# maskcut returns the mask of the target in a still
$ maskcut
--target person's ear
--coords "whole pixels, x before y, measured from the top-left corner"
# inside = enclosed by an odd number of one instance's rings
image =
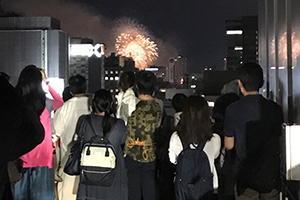
[[[245,89],[241,81],[239,80],[238,79],[238,84],[242,94],[244,94],[246,90]]]

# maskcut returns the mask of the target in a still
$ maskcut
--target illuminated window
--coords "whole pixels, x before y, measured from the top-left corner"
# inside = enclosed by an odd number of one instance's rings
[[[108,74],[108,72],[109,71],[105,70],[105,74]]]
[[[114,78],[112,77],[110,77],[110,80],[114,80]]]
[[[105,79],[106,80],[110,79],[106,76]]]
[[[237,51],[243,50],[243,47],[239,46],[237,46],[233,49]]]
[[[119,77],[116,76],[115,79],[117,82],[119,79]]]
[[[242,35],[243,33],[243,31],[241,30],[227,30],[226,33],[228,35]]]
[[[111,74],[113,74],[113,71],[110,71]]]

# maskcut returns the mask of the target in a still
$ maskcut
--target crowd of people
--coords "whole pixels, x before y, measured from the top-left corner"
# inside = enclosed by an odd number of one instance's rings
[[[207,166],[212,178],[212,188],[209,195],[202,199],[240,200],[253,199],[279,199],[280,186],[280,157],[279,140],[283,118],[282,110],[276,103],[261,96],[258,91],[263,85],[263,72],[259,64],[249,63],[240,67],[238,82],[241,94],[230,93],[221,95],[215,102],[215,106],[211,108],[204,97],[195,95],[175,94],[171,102],[175,111],[174,116],[168,116],[160,99],[156,98],[157,88],[156,76],[150,71],[122,72],[119,79],[119,94],[114,98],[108,90],[101,89],[93,94],[87,94],[86,79],[80,75],[70,76],[62,97],[51,87],[43,70],[33,65],[26,66],[20,74],[17,85],[13,87],[9,82],[9,76],[4,73],[0,74],[1,97],[0,128],[1,132],[0,199],[31,200],[92,200],[96,199],[115,200],[139,200],[190,199],[178,193],[178,170],[176,166],[182,159],[187,149],[195,150],[201,149],[209,163]],[[107,139],[113,147],[116,157],[113,182],[108,186],[88,184],[82,181],[82,175],[69,175],[64,170],[74,144],[79,141],[87,144],[95,135],[99,134]],[[21,176],[12,182],[11,163],[18,168],[16,173]],[[201,190],[198,188],[190,188],[190,190]]]

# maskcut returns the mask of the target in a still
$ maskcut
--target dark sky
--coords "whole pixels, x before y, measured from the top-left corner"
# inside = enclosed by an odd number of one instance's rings
[[[22,13],[28,16],[48,15],[61,20],[62,29],[72,36],[91,37],[94,41],[108,43],[107,47],[109,51],[113,51],[113,40],[112,33],[115,20],[126,17],[134,19],[145,26],[154,37],[155,42],[163,45],[165,49],[160,48],[160,59],[154,64],[161,65],[166,65],[169,57],[177,53],[187,58],[190,72],[200,72],[206,65],[215,69],[223,69],[223,60],[226,56],[225,33],[225,20],[235,17],[250,15],[257,15],[258,9],[258,0],[156,0],[1,0],[1,5],[6,9]]]
[[[201,71],[206,65],[215,69],[221,69],[223,66],[223,58],[226,57],[225,34],[225,20],[236,16],[253,15],[257,15],[258,9],[257,0],[167,0],[92,0],[75,0],[93,6],[95,11],[100,13],[105,16],[114,19],[124,16],[137,19],[141,23],[145,25],[155,36],[175,46],[179,54],[187,58],[190,71]]]

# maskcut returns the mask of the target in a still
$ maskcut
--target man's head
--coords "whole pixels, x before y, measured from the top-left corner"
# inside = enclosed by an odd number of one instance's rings
[[[82,76],[78,74],[74,76],[71,76],[68,81],[69,85],[69,89],[71,94],[73,95],[78,94],[84,94],[86,91],[86,79]]]
[[[187,96],[185,94],[181,93],[178,93],[174,95],[172,99],[172,103],[173,107],[174,108],[176,112],[182,112],[183,109],[185,105],[185,100],[186,102]]]
[[[139,71],[136,76],[136,87],[138,94],[147,95],[153,95],[155,91],[156,85],[156,81],[157,81],[156,77],[152,72],[148,71]]]
[[[244,64],[239,70],[239,85],[243,93],[246,92],[258,92],[261,87],[262,87],[264,82],[263,77],[263,72],[261,66],[255,63],[246,63],[248,64]]]

